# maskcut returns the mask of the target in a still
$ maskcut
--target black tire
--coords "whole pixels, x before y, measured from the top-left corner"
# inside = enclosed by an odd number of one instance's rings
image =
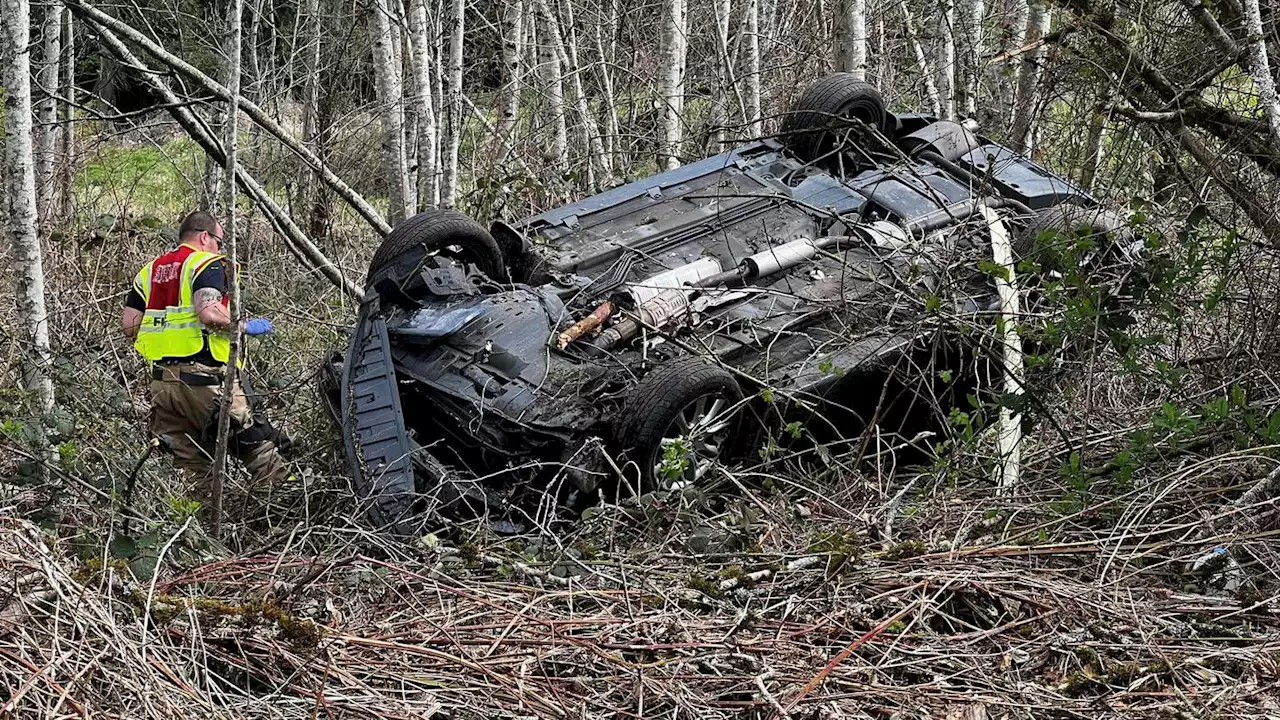
[[[837,73],[825,77],[811,84],[785,117],[781,127],[784,142],[804,161],[812,162],[833,150],[839,128],[848,126],[848,119],[859,119],[882,133],[888,128],[889,118],[883,97],[875,86],[855,79],[851,73]]]
[[[658,367],[645,376],[628,395],[615,429],[615,443],[622,451],[624,461],[637,464],[639,472],[639,488],[642,493],[661,488],[662,483],[656,468],[663,457],[663,439],[678,435],[679,417],[702,399],[724,400],[722,412],[728,422],[717,458],[725,456],[724,450],[732,448],[737,437],[742,414],[740,408],[744,395],[737,381],[728,371],[700,357],[692,356],[679,359]],[[634,477],[630,468],[623,468],[629,477]]]
[[[429,209],[403,221],[388,234],[375,253],[370,263],[366,286],[371,286],[380,279],[390,278],[401,284],[413,274],[426,258],[432,254],[443,253],[475,265],[477,269],[495,281],[506,281],[507,274],[503,255],[492,235],[484,228],[466,215],[447,209]]]
[[[1090,208],[1064,203],[1040,210],[1012,239],[1012,251],[1016,261],[1029,258],[1050,266],[1056,265],[1062,250],[1078,240],[1085,239],[1094,245],[1093,255],[1103,262],[1110,260],[1120,249],[1133,243],[1134,236],[1123,217],[1113,211],[1097,207]],[[1039,235],[1053,230],[1055,234],[1047,246],[1038,243]],[[1060,267],[1047,267],[1046,269],[1064,269]]]

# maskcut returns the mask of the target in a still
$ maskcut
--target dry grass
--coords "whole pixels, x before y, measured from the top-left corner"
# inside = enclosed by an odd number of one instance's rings
[[[152,581],[137,581],[119,560],[76,560],[65,543],[12,516],[0,519],[0,717],[91,717],[815,718],[1274,717],[1280,712],[1280,610],[1275,605],[1274,513],[1251,538],[1236,538],[1233,546],[1256,584],[1234,597],[1210,590],[1184,566],[1216,541],[1213,512],[1235,473],[1252,473],[1261,461],[1241,454],[1188,465],[1155,483],[1064,518],[1025,498],[998,505],[978,486],[907,497],[890,542],[882,533],[889,495],[853,477],[835,497],[768,495],[740,476],[743,489],[725,504],[686,497],[653,497],[642,507],[607,507],[567,534],[504,539],[466,528],[410,547],[372,536],[338,519],[280,534],[263,550],[202,556],[183,550],[200,544],[198,528],[170,522],[160,534],[161,569]]]

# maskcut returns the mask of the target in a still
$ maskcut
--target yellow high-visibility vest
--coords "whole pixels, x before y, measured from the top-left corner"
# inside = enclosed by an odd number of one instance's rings
[[[206,345],[215,360],[224,363],[229,359],[230,339],[228,334],[208,330],[199,319],[193,301],[193,282],[198,273],[215,260],[225,259],[223,255],[194,250],[184,260],[181,267],[178,304],[159,309],[149,308],[152,289],[151,275],[154,261],[145,265],[135,279],[134,283],[147,305],[134,347],[151,363],[168,359],[185,358],[200,352]]]

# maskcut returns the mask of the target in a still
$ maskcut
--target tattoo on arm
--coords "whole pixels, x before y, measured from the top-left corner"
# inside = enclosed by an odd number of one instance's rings
[[[217,288],[199,288],[194,293],[194,309],[198,312],[208,305],[215,303],[220,302],[222,298],[222,294]]]

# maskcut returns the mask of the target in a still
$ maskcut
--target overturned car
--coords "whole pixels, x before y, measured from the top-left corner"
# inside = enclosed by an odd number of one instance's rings
[[[1078,187],[962,124],[915,113],[889,113],[877,89],[840,73],[812,83],[785,118],[780,134],[535,215],[486,227],[454,211],[432,210],[407,219],[385,238],[372,260],[350,345],[328,362],[323,393],[341,427],[352,481],[371,525],[400,534],[412,533],[457,506],[484,508],[483,488],[510,478],[533,488],[558,480],[570,494],[591,494],[605,485],[639,491],[696,480],[732,455],[755,454],[785,427],[828,442],[855,439],[870,427],[909,434],[922,418],[936,418],[980,383],[981,333],[958,333],[956,319],[990,329],[1001,308],[990,270],[992,217],[1009,225],[1015,258],[1026,257],[1051,229],[1088,237],[1090,263],[1113,263],[1133,245],[1119,218]]]

